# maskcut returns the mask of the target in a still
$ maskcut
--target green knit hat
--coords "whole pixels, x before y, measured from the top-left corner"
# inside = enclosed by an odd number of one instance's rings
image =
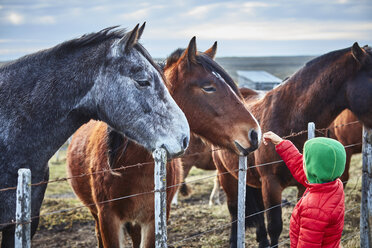
[[[325,183],[333,181],[340,177],[344,171],[345,167],[346,158],[346,154],[344,146],[339,142],[333,139],[321,137],[317,137],[319,138],[314,138],[307,141],[304,146],[304,168],[307,178],[310,183]]]

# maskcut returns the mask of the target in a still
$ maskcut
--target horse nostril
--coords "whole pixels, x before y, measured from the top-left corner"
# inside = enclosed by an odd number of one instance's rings
[[[257,148],[258,146],[258,136],[257,131],[256,131],[253,129],[252,128],[249,132],[249,135],[248,136],[252,145],[253,146]]]
[[[184,137],[182,143],[184,151],[185,149],[186,151],[187,146],[188,148],[189,141],[188,137]]]

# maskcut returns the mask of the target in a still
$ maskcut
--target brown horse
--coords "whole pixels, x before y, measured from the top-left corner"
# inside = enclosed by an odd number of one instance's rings
[[[71,184],[76,194],[89,208],[96,221],[96,233],[100,247],[119,247],[122,240],[122,232],[124,223],[133,240],[134,247],[154,247],[155,243],[154,218],[154,198],[152,193],[110,202],[105,204],[98,203],[129,195],[152,191],[154,187],[153,178],[154,173],[153,160],[150,153],[140,146],[120,135],[105,124],[92,121],[77,131],[73,138],[68,151],[68,170],[70,176],[97,172],[107,169],[111,169],[113,173],[99,173],[85,177],[72,179]],[[189,122],[190,128],[194,133],[219,146],[229,149],[235,154],[246,154],[258,147],[260,140],[260,128],[255,119],[245,107],[238,89],[228,74],[213,60],[217,47],[216,43],[204,53],[197,53],[194,36],[186,50],[178,49],[168,58],[164,69],[164,73],[167,79],[167,86],[174,99],[184,112]],[[172,163],[167,164],[167,186],[174,185],[181,181],[182,169]],[[178,187],[173,187],[167,189],[167,215],[169,216],[170,203]],[[113,171],[115,169],[139,163],[151,163],[148,165]]]
[[[282,136],[307,129],[307,122],[315,122],[317,128],[326,128],[344,109],[348,108],[368,127],[372,127],[372,68],[372,53],[370,47],[360,48],[356,42],[352,47],[328,53],[309,62],[280,86],[272,90],[261,99],[252,101],[249,108],[258,119],[264,132],[270,130]],[[254,205],[260,209],[263,203],[265,208],[281,205],[283,188],[293,185],[298,185],[283,162],[248,169],[247,174],[247,194],[253,193],[247,196],[247,204],[246,209]],[[232,219],[236,220],[237,204],[237,181],[238,157],[227,150],[213,153],[215,164],[220,173],[227,171],[231,174],[220,175],[220,182],[227,195],[228,206]],[[281,207],[274,207],[267,212],[268,224],[268,230],[271,241],[271,246],[277,245],[282,228]],[[249,166],[264,164],[270,162],[280,160],[273,146],[262,146],[247,158]],[[257,239],[262,247],[267,245],[267,235],[264,223],[260,221],[257,227]],[[297,148],[302,149],[303,145],[307,138],[305,134],[290,138]],[[236,248],[236,224],[233,224],[231,231],[230,246]],[[256,204],[252,203],[256,195]]]
[[[343,182],[345,187],[349,178],[349,171],[351,158],[353,154],[362,153],[362,145],[360,144],[362,141],[362,127],[361,123],[359,123],[357,118],[350,110],[346,109],[335,119],[329,127],[328,132],[328,137],[336,139],[341,142],[344,146],[356,144],[359,144],[357,145],[346,148],[346,160],[345,171],[341,177],[341,181]]]

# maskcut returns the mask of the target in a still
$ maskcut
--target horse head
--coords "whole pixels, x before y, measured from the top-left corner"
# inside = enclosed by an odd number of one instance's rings
[[[347,94],[346,95],[348,103],[348,107],[357,117],[365,125],[370,128],[372,128],[372,108],[371,110],[372,102],[372,52],[371,47],[365,46],[362,48],[357,44],[359,43],[354,43],[347,55],[354,65],[352,69],[352,76],[348,79],[346,87]]]
[[[159,147],[164,147],[171,156],[180,154],[186,149],[189,139],[189,127],[185,116],[170,95],[164,84],[164,77],[162,73],[153,61],[151,57],[142,45],[138,43],[144,29],[144,24],[139,28],[138,24],[132,31],[127,33],[120,39],[114,40],[107,49],[107,53],[98,72],[93,86],[89,96],[95,104],[98,119],[104,121],[121,133],[142,145],[147,149],[151,151]]]
[[[168,82],[168,88],[177,103],[184,112],[188,120],[191,130],[197,134],[207,139],[215,145],[230,149],[238,154],[246,155],[257,148],[260,142],[261,136],[261,130],[256,120],[244,105],[242,97],[236,85],[231,78],[222,67],[217,64],[214,59],[217,49],[217,42],[210,48],[204,52],[198,52],[197,50],[195,37],[193,37],[186,49],[178,49],[168,58],[164,69]]]

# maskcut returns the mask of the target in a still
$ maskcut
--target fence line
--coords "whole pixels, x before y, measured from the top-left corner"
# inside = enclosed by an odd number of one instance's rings
[[[69,177],[59,178],[52,180],[47,181],[43,181],[36,183],[31,184],[31,186],[37,186],[45,184],[65,181],[77,178],[104,173],[116,171],[124,170],[137,167],[141,167],[141,166],[154,164],[153,160],[152,162],[147,162],[134,164],[111,169],[111,168],[90,173],[84,173],[82,174]],[[321,133],[327,130],[346,126],[354,124],[359,123],[359,121],[354,121],[345,124],[341,124],[331,128],[328,128],[316,129],[314,130]],[[226,150],[223,148],[216,148],[208,151],[202,152],[198,152],[191,154],[186,155],[181,158],[185,158],[194,156],[205,153],[210,153],[215,152],[221,150]],[[286,139],[304,134],[308,132],[308,130],[304,130],[285,136],[281,138]],[[16,190],[16,186],[12,187],[9,187],[0,189],[0,192],[2,192],[10,190]],[[344,147],[346,148],[362,144],[363,143],[357,143],[350,145]],[[175,159],[180,159],[178,158],[174,158],[172,159],[168,159],[167,161],[169,162]],[[277,161],[273,161],[275,162],[268,162],[271,163],[277,163]]]
[[[44,216],[61,213],[64,212],[72,211],[78,209],[95,205],[99,204],[103,204],[111,202],[139,196],[153,193],[156,191],[154,190],[151,191],[138,193],[120,197],[104,201],[98,202],[71,208],[61,210],[57,210],[52,212],[41,214],[43,215],[35,216],[31,217],[31,220],[37,218]],[[237,169],[229,171],[228,171],[196,179],[186,182],[176,184],[165,187],[168,189],[169,188],[177,187],[187,183],[187,184],[191,184],[208,179],[214,177],[222,175],[229,174],[232,172],[237,172],[241,169]],[[274,164],[284,162],[283,160],[276,160],[278,161],[274,161],[261,164],[257,165],[251,166],[244,170],[242,171],[247,171],[247,170],[260,167]],[[0,223],[0,226],[3,226],[15,224],[20,224],[22,223],[12,222],[4,223]],[[345,146],[343,147],[348,148],[354,146],[360,145],[362,143],[358,143],[354,144]],[[63,178],[64,180],[68,180],[72,178]],[[84,175],[78,175],[80,176],[76,176],[76,177],[80,177]],[[350,181],[349,179],[348,181],[344,181],[343,183]],[[21,222],[24,223],[29,223],[27,222]],[[34,185],[36,184],[30,184],[32,185],[30,186]]]
[[[133,197],[139,196],[152,193],[156,192],[152,189],[152,191],[134,194],[103,201],[96,203],[92,203],[87,205],[83,205],[76,207],[59,210],[54,211],[31,217],[30,219],[31,220],[45,216],[47,216],[67,212],[72,211],[86,207],[99,204],[104,204]],[[236,220],[220,226],[210,229],[204,232],[195,234],[188,237],[179,241],[174,242],[169,245],[173,245],[184,242],[191,239],[198,237],[217,230],[223,229],[230,226],[239,220]],[[246,219],[262,213],[264,213],[272,209],[286,205],[289,203],[296,203],[302,196],[293,200],[285,202],[278,204],[266,209],[253,213],[245,217]],[[17,224],[27,224],[32,222],[30,221],[24,222],[13,222],[2,224],[0,226],[4,225]],[[345,210],[345,214],[350,212],[357,208],[355,207],[346,211]],[[272,247],[275,247],[279,245],[288,242],[285,240]],[[193,183],[200,180],[198,179],[187,183]],[[350,179],[342,182],[345,183],[351,181]],[[166,188],[174,187],[176,185],[171,185]],[[357,183],[359,181],[359,177],[351,180],[357,179]],[[222,174],[230,173],[226,172]],[[215,177],[215,175],[212,176]]]
[[[144,195],[148,194],[155,193],[155,189],[151,191],[138,193],[120,197],[95,203],[91,203],[86,205],[82,205],[75,207],[44,213],[37,216],[33,216],[30,218],[31,220],[45,216],[46,216],[72,211],[83,208],[95,205],[101,204],[105,204],[107,203],[116,201]],[[196,183],[197,181],[201,181],[210,178],[230,173],[231,172],[225,172],[215,175],[209,176],[198,179],[173,185],[167,186],[166,189],[179,186],[187,183],[188,184]],[[288,202],[294,202],[292,201],[288,201],[283,203],[282,203],[252,214],[248,216],[248,218],[267,211],[280,206],[288,204]],[[12,225],[17,224],[25,224],[30,223],[30,221],[26,222],[20,222],[12,221],[14,222],[2,223],[1,222],[0,226]],[[350,180],[344,181],[341,183],[346,183],[352,180]],[[236,169],[235,172],[239,171],[239,169]],[[296,199],[296,201],[300,199],[301,197]],[[230,224],[234,223],[236,221],[229,223]],[[358,180],[357,183],[359,180],[359,178],[355,178]],[[349,211],[356,209],[354,208]]]

